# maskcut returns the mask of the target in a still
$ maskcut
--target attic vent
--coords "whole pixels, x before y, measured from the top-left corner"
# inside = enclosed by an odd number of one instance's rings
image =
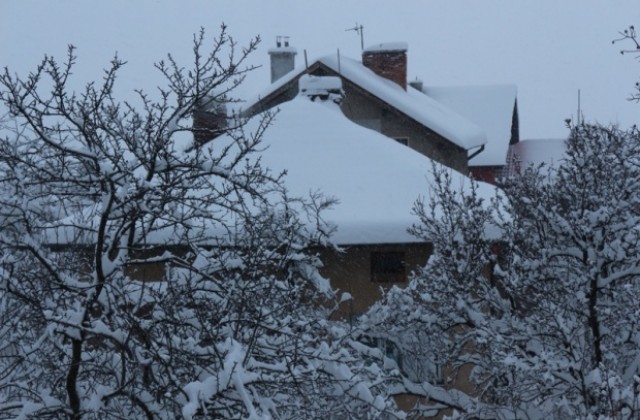
[[[322,76],[304,75],[300,77],[299,84],[299,89],[300,95],[306,96],[313,101],[317,99],[324,101],[330,100],[337,104],[341,102],[344,97],[344,93],[342,89],[342,82],[339,77],[331,76]]]

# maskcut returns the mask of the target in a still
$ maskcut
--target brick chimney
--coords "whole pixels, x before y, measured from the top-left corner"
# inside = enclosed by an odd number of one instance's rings
[[[268,50],[271,60],[271,84],[294,69],[295,63],[295,56],[297,53],[296,49],[289,45],[289,37],[283,36],[278,36],[276,39],[276,47]]]
[[[405,90],[407,89],[407,53],[408,47],[406,43],[402,42],[397,42],[393,43],[386,43],[374,45],[367,48],[363,51],[362,58],[362,64],[380,76],[390,80],[398,84]]]

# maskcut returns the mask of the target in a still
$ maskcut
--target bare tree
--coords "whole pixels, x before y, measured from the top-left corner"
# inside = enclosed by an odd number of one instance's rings
[[[332,202],[320,196],[289,197],[281,174],[272,174],[259,160],[260,139],[272,116],[267,113],[254,131],[246,132],[241,120],[214,113],[224,109],[234,89],[251,69],[243,64],[259,40],[239,49],[224,27],[211,44],[202,30],[194,39],[194,66],[188,70],[170,56],[155,65],[167,81],[157,100],[138,90],[136,102],[117,100],[113,89],[124,61],[115,57],[101,80],[75,92],[70,81],[76,57],[72,46],[64,63],[48,56],[24,79],[5,69],[0,76],[0,101],[7,111],[0,141],[0,418],[240,418],[299,418],[375,416],[396,411],[385,390],[383,375],[374,367],[383,357],[360,347],[341,324],[326,319],[336,302],[328,281],[318,274],[319,261],[312,247],[326,244],[327,230],[318,214]],[[197,125],[204,113],[213,113],[217,124]],[[206,137],[222,135],[207,144]]]
[[[613,44],[620,42],[633,46],[629,49],[627,48],[620,50],[621,54],[634,54],[640,60],[640,38],[637,33],[634,26],[632,25],[625,29],[619,32],[620,37],[612,41]],[[630,98],[632,101],[640,102],[640,82],[636,82],[635,87],[635,91]]]

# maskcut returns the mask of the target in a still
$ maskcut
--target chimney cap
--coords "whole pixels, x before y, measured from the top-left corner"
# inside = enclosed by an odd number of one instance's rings
[[[292,47],[289,42],[290,36],[276,36],[276,47],[268,50],[268,54],[280,54],[278,53],[287,54],[297,54],[296,48]]]
[[[408,49],[408,44],[405,42],[390,42],[386,43],[382,43],[373,45],[368,47],[364,49],[363,53],[371,53],[394,52],[406,52]]]

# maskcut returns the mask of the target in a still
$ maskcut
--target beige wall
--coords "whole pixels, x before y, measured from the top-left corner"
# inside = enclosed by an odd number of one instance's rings
[[[375,252],[404,252],[405,258],[405,269],[408,276],[419,267],[426,265],[427,261],[433,250],[432,245],[427,243],[407,244],[367,245],[343,246],[343,252],[338,252],[328,249],[319,250],[324,266],[321,272],[325,277],[329,278],[332,286],[338,290],[338,296],[343,292],[347,292],[352,295],[352,300],[342,303],[338,311],[334,314],[334,318],[348,320],[365,312],[381,297],[380,288],[387,289],[395,285],[401,287],[407,286],[408,282],[398,283],[375,283],[371,281],[371,254]],[[474,385],[469,379],[473,366],[467,364],[455,369],[450,366],[443,367],[442,376],[444,380],[443,389],[457,389],[473,396],[476,392]],[[423,397],[409,394],[400,394],[395,397],[396,402],[403,411],[408,412],[418,403],[429,405],[428,401]],[[451,410],[442,410],[432,419],[440,419],[447,415],[451,415]]]
[[[339,293],[348,292],[354,298],[350,301],[342,303],[339,309],[339,317],[346,319],[353,315],[362,314],[380,298],[380,287],[389,289],[392,285],[405,286],[408,282],[396,283],[377,283],[371,281],[371,254],[377,252],[403,252],[405,271],[407,277],[420,266],[424,266],[432,252],[432,245],[427,243],[409,243],[411,244],[358,245],[343,246],[341,251],[325,248],[317,249],[323,264],[321,274],[329,279],[333,288],[339,289]],[[164,262],[155,262],[137,265],[133,264],[125,266],[125,273],[134,279],[144,281],[160,281],[164,279],[166,266]],[[162,255],[166,248],[159,248],[143,251],[132,252],[130,257],[143,259]],[[171,252],[177,255],[182,255],[186,252],[186,248],[180,247],[172,247]]]
[[[324,266],[320,273],[329,279],[333,288],[338,289],[338,293],[347,292],[352,296],[352,300],[343,302],[334,317],[348,320],[352,317],[363,313],[381,297],[380,292],[381,287],[387,289],[394,285],[403,287],[408,283],[375,283],[371,281],[371,253],[376,252],[405,252],[405,269],[408,276],[416,267],[425,265],[432,250],[432,245],[425,243],[416,244],[364,245],[344,246],[342,252],[326,249],[319,250]]]
[[[340,107],[346,116],[353,121],[369,128],[374,128],[369,122],[374,121],[379,121],[380,132],[386,136],[393,138],[407,138],[409,147],[430,158],[467,175],[468,167],[467,151],[457,146],[431,130],[427,128],[375,97],[351,83],[344,82],[345,98]]]
[[[322,248],[317,250],[324,265],[320,273],[329,279],[333,288],[338,289],[338,296],[345,291],[352,296],[351,300],[341,303],[338,310],[334,314],[334,319],[349,320],[367,311],[381,296],[380,289],[388,289],[393,286],[403,287],[407,285],[407,281],[400,283],[376,283],[371,281],[371,254],[378,252],[404,252],[405,271],[408,278],[418,267],[425,266],[433,250],[432,245],[427,243],[407,244],[361,245],[342,246],[342,251],[336,251],[332,249]],[[441,385],[447,389],[456,388],[471,395],[475,394],[473,385],[468,379],[473,366],[466,365],[454,371],[451,367],[444,367],[443,376],[446,382]],[[146,265],[130,266],[126,268],[126,273],[136,280],[156,281],[163,278],[166,266],[162,263],[151,263]],[[423,397],[407,394],[396,395],[396,402],[401,409],[409,413],[416,403],[429,404]],[[163,251],[159,249],[136,253],[136,257],[142,258],[160,255]],[[434,419],[440,419],[446,414],[452,414],[447,409],[437,415]],[[185,251],[178,249],[172,250],[178,254]]]

